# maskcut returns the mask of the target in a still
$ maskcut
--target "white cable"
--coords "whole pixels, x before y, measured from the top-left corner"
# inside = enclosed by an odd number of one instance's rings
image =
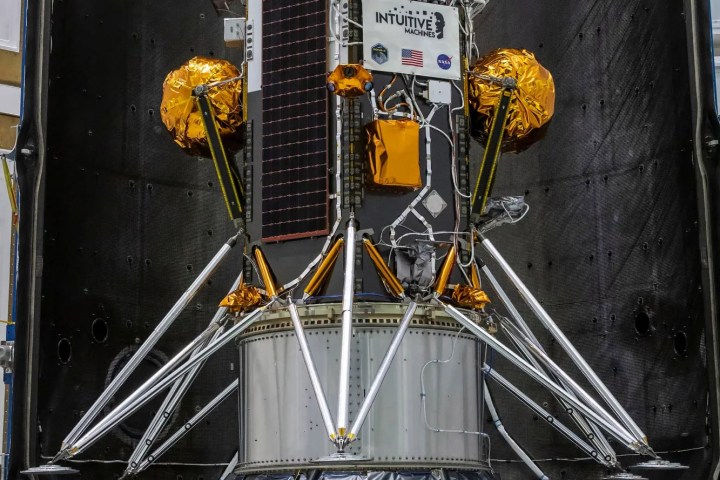
[[[413,212],[414,208],[424,197],[429,191],[432,186],[432,174],[431,141],[429,128],[435,128],[439,131],[442,131],[429,123],[437,108],[434,106],[427,118],[427,124],[425,125],[426,147],[426,184],[421,191],[415,198],[397,218],[391,225],[390,230],[390,239],[393,246],[397,245],[395,238],[395,228],[404,221],[411,212]],[[433,272],[434,270],[434,263],[433,265]]]
[[[496,428],[498,432],[515,453],[519,456],[522,461],[535,475],[540,480],[550,480],[538,466],[537,466],[533,460],[508,433],[499,417],[489,392],[487,384],[484,384],[483,394],[486,405]]]
[[[448,429],[431,426],[428,420],[427,413],[427,405],[426,398],[427,396],[425,388],[424,375],[427,367],[432,364],[443,364],[448,363],[453,360],[457,341],[460,335],[464,330],[463,326],[457,333],[453,339],[451,346],[450,356],[446,360],[434,359],[426,362],[421,370],[421,380],[420,378],[421,393],[420,391],[424,422],[427,429],[437,433],[455,433],[471,435],[485,435],[484,432],[478,431],[470,431],[463,429]]]

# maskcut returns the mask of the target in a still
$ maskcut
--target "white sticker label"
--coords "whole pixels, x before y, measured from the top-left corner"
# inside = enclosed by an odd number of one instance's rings
[[[371,70],[398,73],[415,74],[426,77],[459,80],[461,76],[460,38],[458,9],[454,7],[404,0],[364,0],[362,4],[363,12],[364,66]]]

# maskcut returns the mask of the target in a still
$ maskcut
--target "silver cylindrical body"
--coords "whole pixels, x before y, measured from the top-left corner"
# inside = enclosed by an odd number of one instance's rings
[[[481,342],[464,331],[458,336],[459,325],[437,307],[419,305],[392,361],[356,441],[346,448],[348,453],[369,458],[359,464],[364,469],[447,466],[451,468],[482,469],[486,467],[487,454],[485,436],[432,431],[425,424],[441,429],[462,429],[474,432],[481,430],[480,411],[482,404],[476,361]],[[240,350],[245,367],[240,389],[245,392],[240,422],[243,427],[239,471],[245,472],[293,470],[297,468],[329,468],[327,464],[315,464],[314,460],[334,453],[335,448],[328,442],[322,419],[302,357],[288,311],[283,308],[267,312],[263,319],[243,333]],[[406,304],[356,303],[354,307],[351,351],[348,420],[354,420],[407,309]],[[339,385],[341,321],[342,304],[297,307],[320,381],[328,395],[336,394]],[[452,362],[428,366],[424,375],[428,418],[423,415],[420,393],[421,370],[429,360],[449,358],[454,342],[455,348]]]

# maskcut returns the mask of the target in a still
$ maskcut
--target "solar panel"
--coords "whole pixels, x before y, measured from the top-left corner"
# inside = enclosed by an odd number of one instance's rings
[[[327,119],[326,66],[326,0],[289,1],[285,0],[263,0],[263,72],[262,81],[263,103],[262,200],[262,236],[264,241],[278,241],[327,234],[329,226],[328,213]]]

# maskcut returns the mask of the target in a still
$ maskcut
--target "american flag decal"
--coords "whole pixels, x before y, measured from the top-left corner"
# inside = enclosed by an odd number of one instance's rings
[[[419,67],[423,67],[423,55],[422,51],[409,49],[402,49],[402,65],[414,66]]]

